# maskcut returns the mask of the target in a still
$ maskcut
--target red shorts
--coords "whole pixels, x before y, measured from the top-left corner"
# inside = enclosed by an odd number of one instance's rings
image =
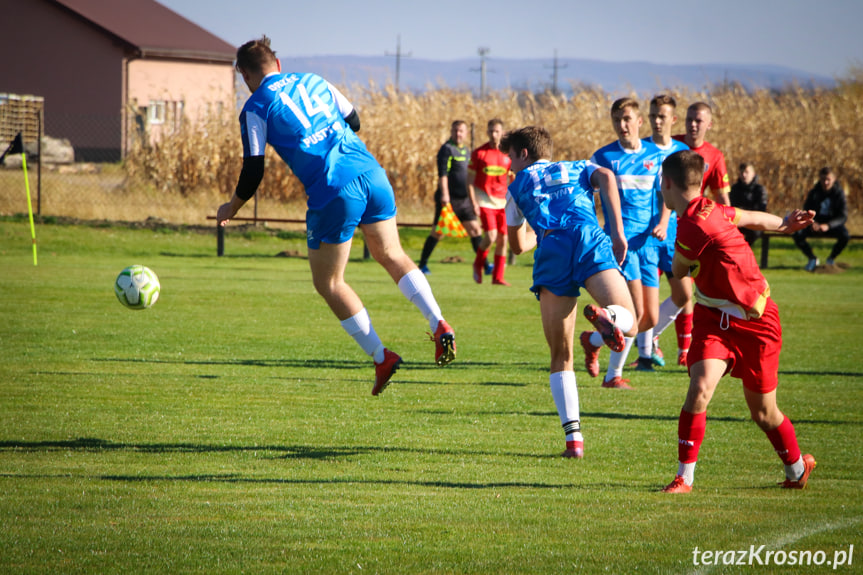
[[[729,360],[729,367],[726,372],[739,379],[747,389],[760,393],[767,393],[776,389],[778,382],[778,370],[782,341],[782,331],[777,307],[773,299],[768,299],[764,313],[760,318],[744,320],[728,316],[723,321],[723,311],[696,303],[693,320],[692,342],[688,355],[688,366],[705,359]]]
[[[507,235],[507,227],[505,209],[496,209],[481,207],[480,210],[480,217],[483,229],[487,231],[492,230],[497,230],[500,235]]]

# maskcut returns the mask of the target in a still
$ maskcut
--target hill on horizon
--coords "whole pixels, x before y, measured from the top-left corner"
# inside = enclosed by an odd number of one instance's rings
[[[748,90],[763,89],[782,89],[791,86],[832,88],[836,83],[836,79],[781,66],[767,65],[751,66],[730,64],[666,65],[647,62],[608,62],[584,59],[560,58],[557,62],[557,90],[571,95],[576,87],[589,87],[615,94],[636,93],[645,97],[664,90],[681,89],[704,90],[716,85],[738,83]],[[396,56],[309,56],[283,57],[282,62],[285,71],[314,72],[337,84],[348,86],[373,84],[379,87],[395,84]],[[400,91],[421,92],[431,89],[447,88],[471,91],[479,95],[481,82],[481,61],[477,58],[441,61],[404,57],[400,61],[399,85]],[[553,59],[507,59],[487,58],[486,63],[486,91],[524,90],[538,92],[553,89],[555,68]]]

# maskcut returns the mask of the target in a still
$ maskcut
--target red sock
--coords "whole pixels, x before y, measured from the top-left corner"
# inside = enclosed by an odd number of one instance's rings
[[[477,250],[476,255],[475,263],[482,264],[484,266],[486,262],[489,250],[490,249],[484,250]]]
[[[706,412],[694,414],[681,409],[678,425],[678,435],[679,439],[678,450],[678,458],[681,463],[691,463],[697,460],[699,450],[704,438],[706,429]]]
[[[776,452],[785,465],[790,465],[796,463],[800,458],[801,454],[792,422],[786,416],[780,426],[775,429],[765,432]]]
[[[675,320],[675,325],[679,350],[689,351],[692,336],[693,314],[686,314],[680,313]]]
[[[504,255],[499,256],[495,255],[494,260],[494,265],[493,272],[492,276],[494,281],[503,281],[504,277],[504,273],[506,264],[506,256]]]

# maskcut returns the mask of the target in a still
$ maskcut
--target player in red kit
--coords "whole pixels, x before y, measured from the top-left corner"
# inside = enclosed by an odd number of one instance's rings
[[[673,274],[681,279],[690,273],[694,280],[696,305],[692,345],[689,352],[690,385],[678,422],[678,445],[679,467],[675,479],[662,490],[671,493],[685,493],[691,491],[698,452],[705,435],[707,406],[721,378],[727,373],[742,380],[745,398],[751,417],[765,433],[785,466],[784,488],[804,488],[816,463],[811,454],[801,455],[793,425],[777,406],[778,363],[782,340],[777,306],[770,297],[770,288],[738,226],[790,234],[811,225],[815,212],[795,210],[783,219],[763,212],[753,212],[722,205],[702,195],[701,186],[705,160],[695,151],[680,151],[663,161],[662,190],[665,204],[679,215]]]
[[[694,102],[687,109],[684,134],[673,136],[674,139],[685,143],[693,151],[701,155],[705,162],[705,172],[702,179],[700,191],[703,196],[709,190],[719,204],[730,205],[729,193],[731,187],[723,153],[706,141],[707,132],[713,127],[712,108],[704,102]],[[657,338],[669,324],[669,322],[674,320],[678,343],[678,364],[686,367],[688,352],[692,338],[693,305],[690,300],[676,312],[662,314],[653,334]],[[673,310],[675,306],[669,298],[659,306],[664,310]]]
[[[504,279],[506,261],[507,225],[505,213],[507,186],[510,181],[510,158],[500,150],[500,143],[504,133],[502,120],[496,118],[489,121],[487,125],[488,142],[472,152],[468,169],[468,179],[471,197],[478,206],[481,223],[485,233],[478,247],[473,267],[473,276],[476,283],[481,283],[491,245],[495,244],[494,262],[492,274],[492,283],[496,285],[509,285]]]

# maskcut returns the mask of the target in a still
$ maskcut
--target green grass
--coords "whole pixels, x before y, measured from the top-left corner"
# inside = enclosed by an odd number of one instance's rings
[[[375,263],[362,261],[359,241],[346,277],[365,301],[379,335],[407,361],[383,396],[371,397],[373,365],[345,333],[313,289],[305,259],[272,257],[282,251],[306,252],[301,234],[228,231],[225,257],[216,259],[214,233],[54,225],[39,226],[39,266],[34,268],[27,222],[4,220],[0,230],[0,572],[31,573],[569,573],[737,573],[741,567],[694,567],[693,549],[748,550],[753,545],[778,550],[842,551],[855,544],[854,563],[835,572],[857,572],[863,562],[863,418],[862,249],[853,243],[840,260],[852,264],[843,274],[827,275],[802,273],[803,258],[788,240],[774,241],[768,277],[782,316],[785,342],[780,369],[779,404],[794,422],[802,448],[819,460],[808,490],[790,493],[776,487],[783,469],[765,436],[748,418],[738,380],[724,379],[712,403],[693,494],[681,497],[657,493],[676,471],[676,428],[688,380],[682,368],[670,366],[654,374],[631,374],[636,391],[603,390],[580,367],[577,371],[587,453],[583,461],[562,460],[563,436],[548,387],[548,357],[536,301],[528,292],[532,255],[524,256],[506,272],[512,288],[473,285],[468,264],[439,264],[447,256],[470,260],[467,240],[443,240],[435,254],[430,282],[458,338],[458,362],[436,369],[426,323]],[[126,311],[112,294],[112,282],[121,269],[137,262],[151,267],[162,280],[162,299],[148,311]],[[824,567],[755,566],[757,573],[832,572]],[[416,258],[426,231],[403,230],[404,244]],[[674,349],[674,334],[662,337],[664,349]]]

